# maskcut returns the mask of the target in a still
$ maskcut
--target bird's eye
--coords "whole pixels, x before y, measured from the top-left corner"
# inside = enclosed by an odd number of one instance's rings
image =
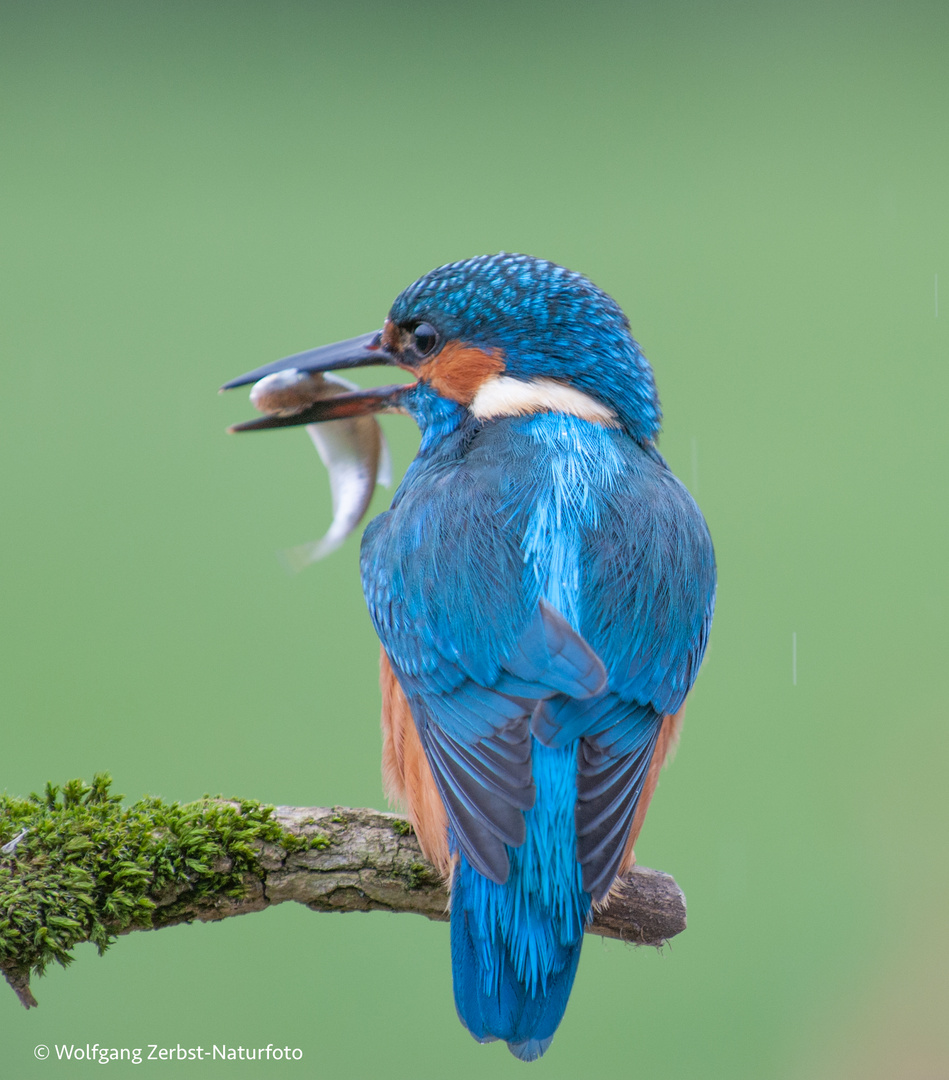
[[[423,322],[414,328],[413,332],[413,343],[415,348],[419,355],[424,356],[429,354],[435,347],[437,343],[437,333],[434,328],[430,324]]]

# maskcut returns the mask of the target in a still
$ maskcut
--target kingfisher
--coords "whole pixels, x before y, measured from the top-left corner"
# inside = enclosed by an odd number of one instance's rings
[[[361,582],[381,648],[383,775],[388,796],[402,802],[426,856],[450,882],[450,937],[454,999],[461,1022],[478,1042],[503,1040],[516,1057],[529,1062],[545,1053],[563,1016],[578,965],[585,925],[635,863],[634,848],[664,760],[677,741],[687,698],[701,664],[712,620],[716,583],[714,551],[703,515],[655,446],[662,416],[652,371],[619,305],[585,276],[534,256],[502,253],[446,264],[423,276],[397,296],[381,330],[268,364],[227,384],[228,389],[286,371],[309,377],[365,365],[393,365],[412,374],[410,383],[324,395],[299,411],[255,421],[241,428],[313,424],[389,411],[411,415],[421,431],[420,447],[388,509],[368,524],[361,543]]]

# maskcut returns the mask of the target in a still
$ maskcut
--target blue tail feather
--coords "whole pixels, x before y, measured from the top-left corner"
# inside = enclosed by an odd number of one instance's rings
[[[576,798],[576,743],[555,751],[534,742],[532,759],[537,798],[534,808],[525,814],[527,836],[523,845],[508,848],[511,869],[506,882],[500,885],[477,872],[460,850],[452,882],[451,919],[452,970],[456,1007],[463,1024],[478,1041],[505,1040],[514,1056],[531,1061],[544,1054],[564,1014],[577,968],[591,897],[582,889],[582,874],[577,860],[574,809]]]
[[[513,1055],[520,1060],[529,1062],[536,1060],[544,1054],[552,1041],[553,1035],[543,1039],[531,1039],[521,1043],[509,1043],[508,1048]]]

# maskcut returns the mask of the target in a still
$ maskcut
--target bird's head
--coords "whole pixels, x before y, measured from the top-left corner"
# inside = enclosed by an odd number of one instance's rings
[[[638,442],[650,443],[658,432],[661,415],[651,368],[631,334],[628,321],[616,302],[584,276],[538,258],[504,253],[444,265],[425,275],[397,296],[381,331],[286,358],[230,381],[225,389],[249,383],[279,372],[317,373],[373,364],[394,364],[414,374],[417,383],[325,397],[290,415],[270,416],[238,426],[238,430],[307,423],[392,409],[413,409],[412,398],[435,396],[455,403],[480,420],[545,411],[573,413],[602,424],[625,428]]]

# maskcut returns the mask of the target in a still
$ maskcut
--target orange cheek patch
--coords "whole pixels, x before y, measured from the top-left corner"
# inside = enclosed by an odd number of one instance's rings
[[[467,406],[471,403],[483,383],[488,379],[498,375],[505,370],[503,354],[499,349],[484,350],[458,341],[448,341],[434,358],[418,368],[419,377],[426,381],[441,395]]]

